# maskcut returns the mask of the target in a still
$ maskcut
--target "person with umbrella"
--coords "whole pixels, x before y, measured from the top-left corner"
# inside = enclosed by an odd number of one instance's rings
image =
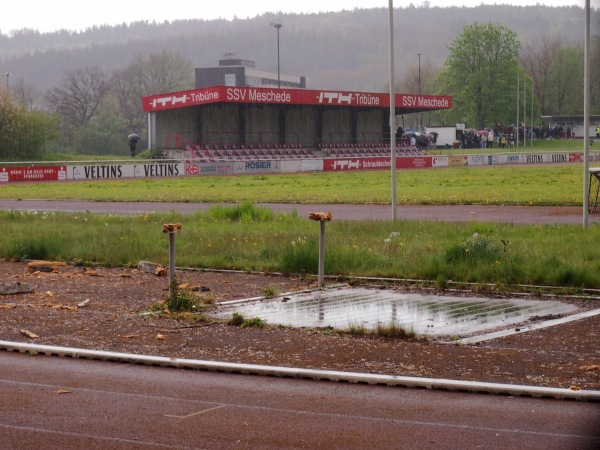
[[[139,135],[134,133],[135,134],[130,134],[128,137],[128,144],[130,149],[131,155],[131,157],[135,157],[136,150],[136,146],[138,142],[140,139]]]

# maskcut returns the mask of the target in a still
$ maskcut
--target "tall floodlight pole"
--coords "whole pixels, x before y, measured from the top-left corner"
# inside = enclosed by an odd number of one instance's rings
[[[584,47],[584,132],[584,144],[583,197],[584,201],[583,208],[583,227],[588,228],[589,200],[589,124],[590,120],[589,116],[590,102],[589,96],[590,86],[590,57],[589,53],[590,47],[590,0],[585,0],[585,24],[584,28],[585,32]]]
[[[393,0],[389,0],[388,17],[389,15],[389,66],[390,100],[389,98],[390,106],[389,118],[390,134],[391,174],[392,182],[391,202],[392,204],[392,220],[396,221],[397,217],[396,182],[396,126],[395,103],[395,87],[394,64],[394,47],[393,43],[394,39],[393,16]]]
[[[418,56],[418,94],[420,97],[421,93],[421,52],[414,52],[416,53],[414,54]],[[419,125],[419,130],[422,130],[423,126],[422,121],[422,114],[423,113],[419,112],[419,122],[418,127]]]
[[[517,78],[517,113],[516,126],[517,130],[515,140],[516,138],[516,146],[518,149],[519,145],[519,133],[518,131],[519,127],[519,123],[520,101],[520,75],[518,71],[517,73],[518,77]],[[518,65],[517,67],[517,72],[518,70]],[[513,132],[514,134],[514,129]]]
[[[533,113],[534,97],[534,90],[533,81],[532,79],[531,92],[531,115],[530,113],[531,121],[531,136],[533,137],[534,117]],[[533,147],[533,139],[530,139],[530,146]]]
[[[523,129],[524,133],[523,142],[523,147],[526,147],[527,138],[526,133],[526,109],[527,105],[526,96],[526,79],[525,75],[524,75],[523,106]]]
[[[278,81],[278,88],[280,88],[280,43],[279,32],[283,24],[271,22],[270,25],[274,27],[277,31],[277,61]]]

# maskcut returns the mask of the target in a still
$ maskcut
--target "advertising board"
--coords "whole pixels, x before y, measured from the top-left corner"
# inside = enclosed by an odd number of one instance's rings
[[[335,159],[325,159],[323,162],[323,171],[343,171],[366,170],[374,170],[391,169],[391,158],[337,158]],[[432,157],[396,157],[396,168],[423,168],[432,167]]]
[[[20,167],[2,167],[0,170],[0,182],[29,181],[61,181],[67,179],[67,170],[66,166],[22,166]]]
[[[68,167],[68,179],[78,180],[87,179],[103,179],[140,178],[151,178],[172,177],[184,175],[185,165],[182,161],[177,163],[159,163],[137,164],[104,164],[71,166]]]

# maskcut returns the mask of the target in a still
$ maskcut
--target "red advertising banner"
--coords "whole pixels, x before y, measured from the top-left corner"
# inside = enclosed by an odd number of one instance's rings
[[[569,153],[569,162],[582,162],[584,161],[584,157],[583,153]]]
[[[294,89],[286,89],[231,86],[218,86],[168,93],[143,97],[143,112],[150,112],[185,107],[217,103],[243,103],[266,104],[308,105],[324,105],[366,107],[389,107],[389,93],[377,93],[342,91],[329,91]],[[452,96],[443,96],[404,94],[396,94],[395,103],[398,108],[406,108],[418,111],[425,110],[452,109]]]
[[[391,158],[338,158],[336,159],[325,159],[323,162],[323,171],[342,171],[365,170],[378,170],[391,168]],[[396,160],[396,168],[432,168],[432,157],[398,157]]]
[[[4,167],[0,168],[0,182],[27,181],[62,181],[67,179],[67,168],[64,166],[32,166],[30,167]]]

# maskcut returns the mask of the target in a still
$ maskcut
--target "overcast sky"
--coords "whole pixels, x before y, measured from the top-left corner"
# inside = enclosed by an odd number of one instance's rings
[[[12,0],[3,0],[0,15],[0,33],[7,34],[13,30],[27,28],[46,32],[61,29],[81,31],[94,25],[113,25],[144,20],[161,22],[182,19],[204,19],[208,20],[221,18],[230,20],[235,17],[242,19],[255,16],[267,12],[302,13],[350,10],[357,8],[388,7],[390,0],[301,0],[295,1],[269,0],[205,0],[193,2],[188,0]],[[458,0],[452,2],[445,0],[430,0],[430,7],[445,7],[452,3],[456,5],[472,7],[482,4],[510,4],[522,6],[540,4],[550,6],[576,5],[581,7],[585,4],[584,0]],[[418,6],[423,4],[423,0],[394,0],[394,7],[405,7],[411,4]],[[600,0],[591,0],[591,6],[596,9],[600,4]]]

